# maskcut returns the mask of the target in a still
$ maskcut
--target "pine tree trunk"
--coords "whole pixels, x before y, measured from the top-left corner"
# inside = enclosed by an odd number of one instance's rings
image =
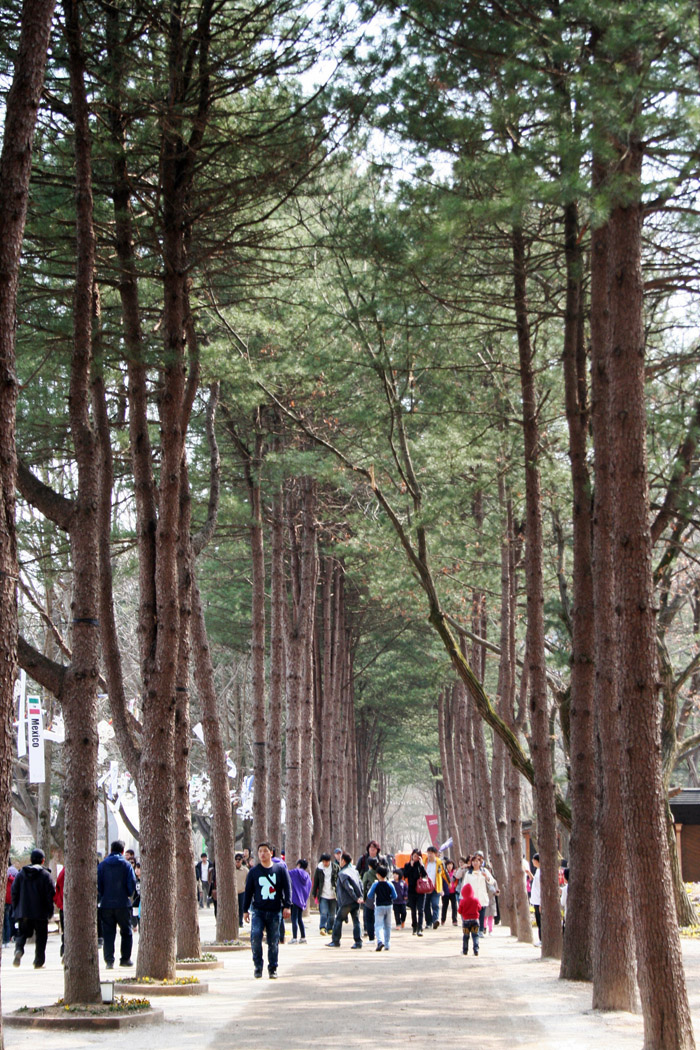
[[[572,823],[568,854],[570,872],[567,914],[560,977],[573,980],[590,980],[592,976],[591,943],[592,886],[593,870],[590,862],[594,849],[595,778],[594,761],[594,683],[595,679],[593,593],[591,565],[591,487],[587,464],[587,441],[588,419],[585,348],[583,344],[581,299],[582,291],[582,261],[579,243],[579,227],[576,205],[571,202],[565,210],[565,231],[567,270],[567,300],[564,345],[564,369],[573,499],[573,586],[570,726],[570,776]]]
[[[78,4],[72,0],[64,0],[65,32],[68,48],[72,106],[75,132],[76,230],[76,275],[73,308],[74,327],[69,404],[71,430],[78,473],[78,492],[70,529],[73,575],[71,664],[66,673],[62,701],[66,731],[65,746],[66,927],[64,997],[67,1004],[100,1002],[99,965],[93,907],[96,894],[96,872],[93,860],[97,847],[97,697],[99,669],[98,570],[99,565],[98,514],[100,483],[96,435],[90,419],[95,260],[92,183],[91,144]]]
[[[190,538],[191,520],[191,504],[187,469],[184,457],[181,474],[180,518],[178,550],[178,565],[180,620],[180,640],[175,695],[174,765],[175,779],[176,862],[177,874],[176,901],[176,949],[178,958],[199,958],[201,952],[195,866],[195,856],[189,792],[190,775],[189,760],[191,735],[189,685],[190,655],[190,633],[192,614],[192,554]]]
[[[252,461],[245,462],[251,510],[250,537],[252,558],[252,637],[251,641],[252,659],[252,737],[254,784],[253,809],[253,837],[256,842],[267,838],[269,834],[267,808],[267,722],[265,676],[266,627],[265,618],[265,575],[263,527],[261,503],[260,472],[262,460],[262,438],[256,434],[256,446]]]
[[[596,787],[594,857],[596,884],[593,896],[592,951],[593,1009],[634,1011],[636,1003],[635,955],[627,858],[622,830],[625,817],[622,807],[620,733],[617,711],[616,667],[618,660],[613,591],[615,568],[611,543],[613,489],[610,474],[610,448],[607,412],[609,382],[608,230],[602,226],[592,232],[591,299],[592,415],[595,459],[595,480],[592,542],[595,648],[596,658],[594,705]],[[608,936],[611,928],[616,930],[615,938]]]
[[[271,525],[271,615],[270,638],[270,683],[269,714],[267,726],[267,797],[268,833],[273,843],[282,843],[282,739],[284,716],[286,668],[286,596],[284,546],[283,500],[281,488],[273,498]]]
[[[9,857],[12,810],[12,758],[14,750],[13,717],[14,688],[17,669],[17,586],[18,572],[15,515],[17,466],[15,422],[18,387],[16,370],[17,293],[20,261],[26,217],[36,117],[42,90],[54,0],[23,0],[19,44],[15,57],[14,75],[5,103],[2,151],[0,155],[0,870],[6,871]],[[0,1046],[3,1040],[2,1018],[0,1013]],[[92,884],[97,890],[93,864]]]
[[[235,880],[235,840],[230,797],[230,784],[209,643],[199,587],[193,572],[192,589],[192,639],[195,675],[202,716],[202,727],[206,751],[211,795],[213,836],[216,844],[217,911],[216,922],[216,942],[222,942],[237,939],[239,931],[239,921]]]
[[[561,958],[562,936],[559,899],[555,793],[551,753],[544,641],[543,541],[542,535],[538,413],[527,303],[525,248],[522,230],[516,227],[513,231],[514,299],[518,340],[523,408],[527,522],[526,533],[526,557],[527,633],[526,646],[530,691],[531,748],[535,780],[534,784],[539,836],[542,896],[542,957]]]
[[[646,457],[646,421],[644,391],[644,338],[641,256],[643,206],[638,198],[614,209],[609,220],[609,275],[611,332],[609,407],[608,412],[612,481],[615,492],[613,507],[613,554],[615,561],[615,608],[619,641],[618,683],[621,717],[624,824],[630,870],[637,951],[637,974],[648,1050],[690,1050],[694,1043],[673,894],[666,829],[657,694],[656,630]],[[640,190],[643,144],[632,135],[621,164],[631,189]]]

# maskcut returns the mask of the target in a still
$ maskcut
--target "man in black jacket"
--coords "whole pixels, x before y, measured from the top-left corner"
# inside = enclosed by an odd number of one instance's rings
[[[268,952],[268,972],[271,979],[277,978],[278,949],[280,934],[280,911],[285,918],[289,918],[291,905],[291,883],[286,865],[281,862],[273,862],[273,848],[268,842],[261,842],[258,847],[259,863],[251,869],[247,876],[244,899],[244,920],[251,922],[251,945],[253,957],[255,978],[262,978],[263,964],[262,940],[265,932],[267,936]]]
[[[27,938],[35,934],[35,951],[34,968],[42,968],[45,963],[45,955],[48,933],[48,921],[52,918],[54,911],[54,886],[49,870],[44,866],[45,854],[41,849],[34,849],[30,857],[30,864],[23,867],[13,882],[11,891],[13,912],[18,924],[18,934],[15,940],[14,966],[19,968]]]

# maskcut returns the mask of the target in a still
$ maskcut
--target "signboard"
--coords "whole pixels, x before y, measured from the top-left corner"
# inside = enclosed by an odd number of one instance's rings
[[[45,783],[45,771],[43,721],[40,698],[36,696],[28,696],[26,701],[27,719],[27,728],[29,763],[29,782],[34,783]]]
[[[432,845],[437,848],[439,840],[438,837],[438,815],[427,815],[425,816]]]

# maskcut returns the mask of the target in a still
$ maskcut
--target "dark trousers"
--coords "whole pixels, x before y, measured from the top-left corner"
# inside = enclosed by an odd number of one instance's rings
[[[237,894],[238,902],[238,917],[239,927],[243,928],[244,924],[243,919],[244,910],[243,906],[245,897],[245,891],[244,891]]]
[[[370,941],[375,939],[375,914],[374,907],[364,903],[363,908],[364,929]]]
[[[359,919],[359,903],[343,905],[337,909],[332,932],[332,940],[336,945],[341,942],[343,922],[350,916],[353,926],[353,935],[355,943],[361,945],[362,943],[362,932]]]
[[[425,899],[425,894],[412,893],[409,889],[408,898],[408,904],[411,912],[412,922],[412,928],[414,932],[421,930],[422,932],[424,915]]]
[[[12,907],[11,903],[5,903],[3,930],[3,944],[8,945],[14,935],[14,924],[12,916]]]
[[[295,940],[298,932],[301,938],[305,938],[305,929],[303,919],[303,915],[304,909],[295,904],[292,904],[291,909],[292,935]]]
[[[45,964],[45,955],[48,933],[48,919],[32,919],[22,918],[17,921],[18,932],[15,938],[15,954],[23,955],[26,941],[33,933],[35,937],[35,955],[34,964],[37,968]]]
[[[406,903],[403,901],[395,901],[393,904],[393,909],[397,927],[401,926],[405,923],[407,912]]]
[[[442,898],[442,909],[441,920],[444,925],[447,915],[448,908],[451,903],[452,919],[453,923],[457,923],[457,896],[455,892],[450,894],[444,894]]]
[[[120,932],[120,961],[127,961],[131,959],[133,936],[131,924],[131,908],[127,906],[123,908],[100,908],[103,938],[103,953],[105,963],[114,963],[115,957],[115,944],[117,925]]]

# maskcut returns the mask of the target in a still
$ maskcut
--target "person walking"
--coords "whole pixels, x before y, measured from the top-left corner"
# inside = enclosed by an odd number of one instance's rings
[[[455,873],[455,865],[452,860],[448,860],[445,864],[445,876],[443,880],[442,897],[442,901],[441,924],[444,925],[447,917],[448,908],[451,908],[452,918],[452,924],[457,927],[458,882]]]
[[[463,939],[462,954],[468,955],[469,940],[470,934],[473,942],[473,952],[475,956],[479,956],[479,916],[481,909],[481,905],[475,894],[473,886],[469,883],[465,883],[461,892],[458,910],[462,919]]]
[[[394,869],[393,874],[393,885],[396,892],[396,899],[393,904],[394,915],[396,924],[396,928],[403,928],[405,924],[407,912],[407,886],[406,882],[402,876],[402,872],[398,869]]]
[[[341,865],[336,884],[337,907],[331,940],[327,945],[333,947],[340,947],[343,923],[349,915],[352,919],[354,942],[351,947],[355,949],[362,949],[362,932],[359,920],[359,906],[363,899],[359,876],[352,864],[352,857],[344,851],[341,855]]]
[[[119,839],[111,843],[109,856],[98,865],[98,894],[103,940],[103,955],[106,968],[110,970],[114,967],[116,931],[118,925],[120,934],[120,965],[126,967],[134,966],[131,957],[133,944],[132,919],[132,903],[136,890],[136,881],[134,869],[124,856],[125,843]]]
[[[440,899],[442,892],[445,873],[444,863],[440,857],[437,848],[431,845],[427,850],[426,872],[434,887],[432,891],[425,895],[425,923],[426,929],[438,929],[440,925]]]
[[[535,869],[534,876],[532,882],[530,896],[530,902],[533,906],[538,934],[538,938],[535,947],[541,946],[541,874],[539,853],[535,853],[532,857],[532,864]]]
[[[404,865],[402,872],[407,884],[407,902],[411,912],[413,935],[423,937],[423,922],[425,902],[425,895],[417,892],[417,884],[419,879],[428,877],[424,865],[423,867],[421,852],[415,848],[412,852],[408,862]]]
[[[42,850],[36,849],[31,852],[29,865],[22,867],[12,884],[11,893],[13,914],[17,924],[17,929],[13,966],[20,967],[26,941],[33,933],[35,937],[35,947],[34,968],[42,968],[45,963],[45,955],[48,936],[48,921],[52,918],[54,911],[54,886],[49,869],[44,866],[45,855]]]
[[[292,938],[289,944],[307,944],[303,919],[303,913],[307,906],[312,887],[312,882],[308,872],[308,862],[304,859],[299,859],[295,868],[289,871],[289,875],[292,889],[291,904]]]
[[[391,922],[392,906],[397,897],[396,890],[392,882],[388,881],[388,868],[384,865],[378,865],[376,872],[376,879],[369,888],[368,895],[368,900],[374,904],[375,916],[375,927],[377,942],[376,951],[390,950]]]
[[[319,859],[319,863],[314,874],[312,889],[312,896],[317,900],[319,909],[320,935],[331,934],[336,910],[336,884],[340,866],[336,861],[332,860],[330,853],[323,853]]]
[[[258,864],[251,868],[246,879],[244,902],[244,921],[251,923],[251,944],[254,966],[254,978],[261,978],[263,970],[263,933],[267,936],[268,958],[268,973],[271,980],[277,978],[281,918],[289,918],[291,905],[291,886],[287,866],[281,862],[273,862],[273,848],[269,842],[261,842],[258,846]]]
[[[244,863],[244,858],[242,852],[235,853],[235,881],[238,904],[238,918],[239,928],[242,929],[244,924],[243,919],[244,909],[245,887],[249,869]]]

